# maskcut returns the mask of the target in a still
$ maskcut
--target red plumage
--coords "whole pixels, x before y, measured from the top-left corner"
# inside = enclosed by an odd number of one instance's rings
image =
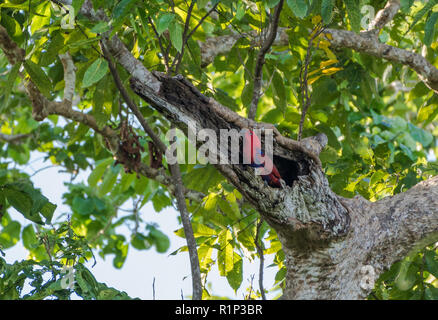
[[[271,187],[275,187],[282,188],[284,183],[278,170],[271,158],[267,157],[264,153],[261,148],[261,143],[259,139],[255,133],[251,130],[247,130],[245,134],[244,141],[244,146],[243,150],[244,158],[244,163],[256,168],[260,168],[262,179],[268,183]]]

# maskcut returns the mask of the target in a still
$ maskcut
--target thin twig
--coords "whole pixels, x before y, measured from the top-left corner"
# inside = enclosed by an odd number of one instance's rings
[[[166,74],[169,70],[169,56],[168,51],[165,50],[162,42],[162,38],[159,34],[151,18],[149,17],[148,16],[148,20],[157,38],[161,53],[163,56],[165,62],[165,66]]]
[[[176,198],[178,207],[180,213],[184,231],[185,232],[191,267],[193,291],[193,300],[202,300],[202,285],[199,261],[197,250],[197,246],[192,227],[189,214],[185,200],[184,188],[178,163],[173,165],[168,164],[171,173],[175,188],[174,194]],[[128,107],[134,114],[146,133],[147,133],[159,150],[163,153],[165,153],[167,148],[166,146],[159,137],[148,124],[137,106],[132,100],[122,83],[117,71],[114,63],[110,55],[103,42],[101,42],[101,47],[105,58],[107,59],[110,71],[114,79],[116,86],[119,90]]]
[[[202,24],[207,17],[214,11],[215,11],[217,6],[218,6],[219,2],[218,2],[200,19],[198,23],[193,29],[185,38],[183,36],[183,44],[182,49],[180,54],[178,54],[173,63],[171,69],[175,66],[175,72],[177,75],[179,68],[179,66],[182,60],[184,51],[184,48],[188,41],[191,37]]]
[[[280,1],[276,7],[272,21],[270,25],[270,30],[266,38],[263,43],[258,55],[254,75],[254,81],[253,94],[250,107],[249,106],[248,118],[254,121],[257,111],[258,104],[261,96],[262,77],[263,71],[263,66],[265,63],[265,56],[270,49],[277,35],[278,26],[279,22],[280,14],[283,6],[284,0],[280,0]]]
[[[302,137],[303,126],[307,112],[310,106],[311,101],[311,97],[309,96],[308,77],[308,69],[311,59],[312,48],[314,39],[320,35],[325,29],[320,22],[312,31],[313,34],[309,40],[305,60],[301,68],[300,73],[300,80],[301,102],[301,119],[300,119],[298,136],[297,140],[300,141]]]
[[[183,46],[182,44],[181,52],[178,53],[173,63],[175,66],[175,73],[177,74],[184,54],[184,50],[188,40],[187,35],[187,33],[189,28],[192,11],[194,7],[196,1],[192,0],[188,10],[185,23],[182,37],[183,41]]]
[[[153,300],[155,300],[155,277],[153,277],[152,290],[153,288]]]
[[[264,258],[263,249],[261,245],[262,240],[260,238],[259,240],[260,234],[260,229],[263,223],[263,219],[261,217],[258,223],[256,230],[256,234],[254,242],[258,253],[260,262],[259,271],[259,284],[262,300],[266,300],[265,292],[263,284],[264,266]]]

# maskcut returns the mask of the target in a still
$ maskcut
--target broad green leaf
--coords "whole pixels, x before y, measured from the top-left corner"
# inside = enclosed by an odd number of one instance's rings
[[[54,204],[48,201],[47,201],[40,210],[40,212],[42,215],[42,216],[46,218],[46,223],[50,223],[50,222],[57,207],[58,206]]]
[[[196,2],[198,9],[204,9],[206,5],[207,5],[210,0],[199,0]]]
[[[219,199],[218,194],[214,193],[210,193],[205,199],[204,205],[204,209],[208,211],[212,212],[216,211],[216,208],[218,200]]]
[[[115,166],[110,166],[106,173],[105,174],[102,183],[99,188],[98,190],[98,194],[101,198],[103,196],[113,189],[115,186],[119,172],[120,172],[121,167],[122,166],[119,165]]]
[[[329,24],[331,22],[333,14],[334,6],[334,0],[322,0],[321,9],[321,16],[325,24]]]
[[[0,108],[1,111],[8,103],[11,92],[17,78],[19,70],[21,66],[21,63],[16,63],[11,69],[9,73],[8,78],[6,85],[3,90],[4,94],[4,103]]]
[[[123,17],[128,14],[137,1],[135,0],[121,0],[115,7],[112,13],[113,17],[117,19],[118,18]]]
[[[124,173],[122,176],[120,183],[120,190],[123,192],[127,190],[132,184],[135,179],[137,179],[137,178],[136,174],[132,173]]]
[[[401,262],[399,272],[395,280],[395,285],[396,283],[397,288],[403,291],[409,290],[414,285],[416,278],[416,272],[415,268],[412,264],[411,260],[406,259]]]
[[[410,26],[408,31],[406,33],[410,31],[429,11],[431,11],[434,6],[438,4],[438,0],[429,0],[424,6],[421,10],[420,9],[414,17],[413,21]]]
[[[209,271],[209,266],[213,263],[213,259],[211,258],[213,251],[213,247],[205,245],[201,245],[198,249],[198,255],[201,271],[201,272],[206,273]]]
[[[226,276],[234,267],[234,251],[232,241],[232,234],[228,229],[224,229],[219,235],[219,239],[218,241],[220,248],[218,251],[218,266],[219,272],[221,276]]]
[[[9,248],[13,246],[17,243],[20,238],[21,224],[16,221],[10,221],[0,232],[0,247],[5,249]]]
[[[131,10],[133,9],[137,1],[135,0],[122,0],[117,4],[112,13],[113,20],[112,23],[112,29],[111,36],[113,36],[121,27],[127,16],[130,15]]]
[[[51,95],[52,85],[51,81],[42,68],[30,60],[26,60],[25,62],[24,60],[24,66],[32,81],[45,97],[51,99]]]
[[[83,4],[85,0],[73,0],[72,2],[72,6],[74,10],[74,15],[76,16],[78,15]]]
[[[104,77],[108,71],[108,62],[103,58],[99,58],[95,60],[85,72],[82,84],[82,88],[85,88],[90,86],[96,83]]]
[[[162,253],[164,253],[169,249],[170,245],[170,241],[168,237],[162,232],[154,227],[149,227],[150,232],[149,235],[152,240],[153,240],[156,247],[157,252]]]
[[[35,14],[32,19],[32,23],[30,25],[32,34],[38,31],[50,23],[50,9],[51,5],[49,1],[45,1],[47,2],[43,2],[35,9]]]
[[[102,177],[105,171],[109,165],[113,163],[114,159],[110,157],[110,158],[105,159],[100,161],[96,163],[96,167],[95,168],[91,173],[88,178],[88,184],[92,187],[96,187],[98,182]]]
[[[33,246],[39,243],[35,233],[33,225],[29,225],[24,228],[23,227],[22,234],[23,244],[25,248],[29,250],[33,249]]]
[[[138,250],[146,250],[150,248],[152,246],[151,239],[150,239],[139,233],[136,233],[136,234],[132,236],[131,243],[132,246]]]
[[[307,2],[304,0],[287,0],[287,3],[289,7],[292,11],[298,18],[303,19],[307,14],[307,8],[308,10]]]
[[[72,209],[79,214],[85,216],[90,214],[94,211],[95,207],[93,199],[88,198],[86,199],[79,196],[78,196],[73,199],[72,205]]]
[[[41,66],[48,66],[56,61],[58,54],[60,54],[61,53],[64,46],[64,38],[62,34],[58,32],[54,34],[49,43],[47,47],[45,52],[41,54],[40,62],[39,62]]]
[[[409,131],[413,139],[418,142],[424,147],[426,147],[432,143],[433,139],[433,137],[431,133],[424,130],[415,126],[410,123],[408,123],[408,125]]]
[[[236,253],[234,253],[234,265],[232,270],[228,272],[226,277],[228,282],[231,287],[235,292],[235,294],[240,287],[242,283],[243,279],[243,261],[241,257]]]
[[[438,12],[433,12],[427,20],[425,25],[425,29],[424,44],[428,46],[430,46],[432,44],[433,40],[435,37],[435,27],[438,17]]]
[[[161,15],[158,20],[157,31],[160,35],[166,30],[168,29],[170,25],[173,21],[175,17],[175,15],[170,13],[166,13],[166,14]]]
[[[437,280],[438,278],[438,256],[436,252],[436,251],[427,250],[424,255],[426,264],[426,268],[428,272],[432,274]]]
[[[171,22],[168,28],[170,35],[170,39],[172,43],[172,45],[176,48],[178,52],[181,52],[183,44],[182,34],[183,32],[181,25],[175,20]]]
[[[193,223],[193,230],[195,237],[207,236],[208,237],[216,236],[217,234],[217,233],[214,229],[210,228],[203,224],[197,223]]]
[[[350,23],[352,30],[358,33],[360,30],[361,15],[360,8],[360,3],[356,0],[344,0],[350,22]]]
[[[3,192],[7,200],[11,206],[24,215],[29,215],[32,207],[32,202],[31,197],[23,192],[11,188],[5,187],[4,186],[3,191]]]
[[[90,32],[97,33],[95,34],[100,34],[105,32],[109,30],[110,28],[110,27],[107,22],[99,22],[92,28],[91,28]]]

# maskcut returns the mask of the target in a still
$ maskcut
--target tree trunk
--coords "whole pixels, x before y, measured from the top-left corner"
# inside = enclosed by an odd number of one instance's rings
[[[277,232],[285,253],[287,273],[283,299],[364,299],[371,292],[373,278],[375,279],[395,262],[414,250],[438,239],[438,178],[433,178],[418,184],[407,192],[372,203],[361,197],[347,199],[337,196],[330,188],[317,157],[327,140],[325,136],[321,135],[297,142],[277,134],[274,139],[274,161],[287,185],[284,189],[267,187],[249,166],[230,164],[215,165],[243,195],[247,200],[255,206],[263,217]],[[141,97],[169,118],[171,122],[183,130],[192,122],[196,123],[197,127],[212,129],[219,135],[221,129],[266,128],[273,127],[243,118],[202,94],[186,80],[181,77],[169,77],[155,72],[156,80],[161,84],[159,91],[154,91],[137,78],[131,78],[131,88]],[[232,154],[225,154],[229,159]]]

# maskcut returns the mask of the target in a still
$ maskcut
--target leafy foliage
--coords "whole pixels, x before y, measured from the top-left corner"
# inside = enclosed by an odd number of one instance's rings
[[[167,252],[170,240],[157,226],[147,221],[141,210],[149,202],[157,212],[174,204],[171,191],[157,182],[125,172],[115,163],[104,139],[86,126],[51,115],[42,123],[32,120],[31,102],[23,92],[19,72],[23,72],[49,100],[61,99],[64,87],[63,68],[58,53],[70,52],[77,68],[76,96],[81,97],[74,107],[97,118],[98,126],[110,125],[117,130],[124,119],[130,121],[145,150],[141,155],[144,163],[151,162],[147,138],[128,112],[114,84],[99,47],[100,35],[108,31],[119,36],[130,52],[150,70],[165,72],[164,58],[154,27],[172,62],[182,52],[184,28],[189,4],[184,1],[92,0],[94,8],[101,8],[110,18],[109,23],[92,21],[78,11],[84,1],[73,1],[76,19],[73,29],[63,29],[61,8],[53,1],[22,1],[2,0],[0,23],[18,45],[26,51],[24,66],[10,66],[4,54],[0,52],[0,133],[29,135],[18,143],[1,143],[0,196],[1,215],[0,244],[3,249],[11,248],[20,240],[29,251],[31,259],[10,265],[0,258],[0,298],[69,298],[73,293],[85,299],[105,299],[128,298],[126,294],[98,283],[83,263],[92,256],[92,250],[102,256],[113,255],[113,266],[121,269],[131,247],[140,250],[154,249],[161,254]],[[323,132],[328,136],[328,146],[320,156],[332,189],[340,195],[350,197],[358,194],[373,201],[402,192],[437,172],[436,151],[438,99],[408,67],[345,50],[334,51],[325,37],[317,37],[314,42],[309,71],[312,101],[304,126],[304,137]],[[372,5],[377,11],[385,5],[383,1],[287,0],[280,17],[280,27],[287,28],[288,42],[274,46],[266,56],[263,71],[263,96],[258,107],[257,120],[275,124],[283,135],[296,138],[300,116],[300,72],[306,53],[311,30],[320,20],[329,27],[361,31],[362,5]],[[199,41],[236,32],[243,35],[257,33],[266,27],[278,0],[249,1],[221,0],[214,13],[204,20],[189,39],[181,61],[180,73],[193,81],[202,92],[241,114],[246,114],[254,85],[253,73],[258,53],[257,40],[242,36],[229,52],[216,56],[211,64],[203,66]],[[235,292],[244,285],[243,260],[255,261],[258,256],[255,242],[258,213],[242,200],[242,195],[210,165],[181,165],[185,187],[205,193],[202,203],[188,202],[204,281],[215,264]],[[436,247],[430,246],[395,265],[378,280],[371,299],[437,299],[438,255]],[[436,1],[401,0],[401,11],[380,34],[381,41],[412,50],[424,46],[428,60],[437,65],[438,60],[436,24],[438,15]],[[42,153],[51,165],[60,166],[73,176],[63,202],[71,209],[69,222],[41,192],[33,187],[28,176],[11,164],[26,165],[32,152]],[[272,255],[277,274],[269,290],[279,295],[284,285],[285,273],[284,254],[274,230],[264,222],[259,233],[265,255]],[[164,135],[169,128],[168,120],[132,93],[131,97],[140,107],[143,115],[156,132]],[[215,2],[197,0],[188,29],[193,30]],[[62,265],[74,265],[77,286],[70,290],[60,288]],[[85,183],[74,181],[76,173],[87,169],[91,172]],[[35,224],[23,226],[14,219],[17,212]],[[251,287],[247,298],[257,298],[261,293]],[[129,74],[118,68],[123,83],[127,85]],[[204,298],[216,298],[205,283]],[[123,226],[130,226],[131,236],[125,236],[119,229]],[[32,291],[24,293],[25,279],[31,280]],[[52,222],[59,225],[58,229],[46,229]],[[131,205],[133,209],[124,213],[120,208]],[[185,237],[181,228],[175,234]],[[172,254],[187,250],[184,246]]]

